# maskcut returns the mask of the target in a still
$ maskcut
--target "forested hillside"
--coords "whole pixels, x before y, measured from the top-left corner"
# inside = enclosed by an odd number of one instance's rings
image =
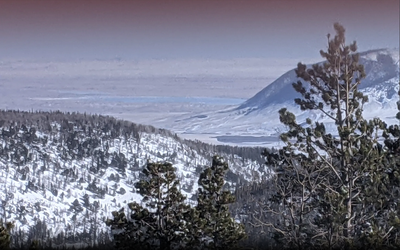
[[[176,168],[181,190],[186,197],[187,203],[194,204],[196,200],[197,182],[201,172],[210,162],[214,153],[223,156],[229,164],[230,170],[226,176],[227,182],[225,188],[232,190],[240,183],[251,181],[260,181],[269,176],[269,171],[264,167],[260,148],[246,148],[210,145],[197,141],[182,140],[169,131],[103,116],[74,113],[50,112],[26,112],[3,109],[0,113],[0,158],[1,218],[7,222],[14,221],[15,226],[12,230],[12,240],[14,246],[26,245],[34,239],[40,239],[44,245],[63,246],[79,242],[85,247],[110,241],[109,230],[104,223],[106,218],[111,216],[111,212],[119,209],[132,201],[140,201],[140,195],[135,193],[134,184],[142,178],[141,171],[148,161],[156,162],[165,161],[172,163]]]

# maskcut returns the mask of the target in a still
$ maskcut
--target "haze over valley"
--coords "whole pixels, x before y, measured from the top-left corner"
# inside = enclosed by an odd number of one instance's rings
[[[0,105],[5,109],[34,110],[50,111],[55,110],[108,115],[138,123],[171,130],[188,139],[198,139],[208,143],[248,146],[276,145],[278,133],[284,129],[279,123],[278,110],[282,107],[289,107],[296,111],[293,101],[296,95],[290,84],[297,81],[291,69],[296,60],[279,59],[193,60],[163,60],[129,61],[115,60],[71,61],[5,61],[0,66],[0,78],[4,96],[0,101]],[[362,52],[362,59],[367,68],[367,77],[359,88],[368,91],[371,101],[366,107],[366,115],[370,117],[379,116],[387,121],[396,106],[397,96],[390,93],[396,93],[399,70],[399,49],[382,49]],[[316,59],[304,59],[303,63],[317,63]]]
[[[268,136],[275,127],[260,129],[247,128],[246,122],[262,127],[269,114],[259,119],[240,119],[238,124],[215,130],[215,121],[220,127],[220,120],[209,119],[208,126],[205,117],[215,117],[210,114],[242,104],[287,72],[295,68],[298,62],[309,64],[321,61],[319,50],[326,48],[326,34],[332,31],[332,24],[338,20],[346,27],[348,41],[357,40],[360,52],[378,49],[398,49],[399,37],[398,1],[390,1],[391,4],[379,4],[372,1],[325,3],[310,1],[306,4],[289,1],[273,2],[255,1],[251,4],[220,2],[216,4],[205,1],[189,3],[185,1],[175,1],[169,4],[161,2],[153,4],[136,1],[113,4],[89,1],[84,6],[74,2],[51,4],[44,1],[34,4],[27,1],[19,3],[0,1],[0,31],[3,38],[0,42],[0,85],[3,98],[0,99],[0,109],[38,110],[57,110],[109,115],[139,123],[170,129],[186,137],[216,143],[227,143],[212,137],[230,134]],[[193,120],[193,124],[184,122],[191,117],[203,117],[201,124]],[[280,94],[279,98],[289,102],[292,97]],[[352,7],[358,10],[359,16],[352,16]],[[347,4],[348,8],[340,8],[341,3]],[[278,108],[270,111],[275,114]]]
[[[241,104],[294,64],[295,60],[288,60],[241,59],[236,60],[211,60],[207,61],[195,60],[155,60],[140,62],[118,60],[100,61],[62,62],[39,62],[35,61],[25,62],[17,61],[3,62],[0,72],[4,96],[0,101],[1,106],[6,109],[35,110],[57,110],[73,112],[85,112],[95,114],[105,114],[143,124],[149,124],[162,128],[172,128],[171,120],[181,115],[190,116],[210,111],[215,111]]]

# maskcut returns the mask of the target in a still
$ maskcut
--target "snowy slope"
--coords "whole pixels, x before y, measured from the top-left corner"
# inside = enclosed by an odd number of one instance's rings
[[[360,86],[360,90],[367,88],[376,88],[390,80],[399,77],[399,50],[380,49],[378,50],[369,51],[360,53],[360,64],[363,64],[367,75]],[[239,106],[239,109],[244,109],[248,108],[253,109],[264,109],[272,104],[283,103],[288,100],[292,100],[300,95],[292,88],[292,83],[297,81],[294,70],[293,69],[280,77],[275,81],[259,92],[254,96]],[[393,93],[387,92],[389,99]],[[378,97],[370,96],[375,99]]]
[[[261,176],[267,176],[268,172],[263,168],[259,150],[244,151],[259,156],[252,159],[238,155],[241,151],[231,147],[217,148],[203,143],[183,140],[167,131],[107,118],[57,114],[42,113],[39,117],[23,112],[2,112],[0,114],[0,191],[1,202],[0,217],[9,221],[15,221],[14,233],[21,231],[27,235],[40,222],[45,222],[50,233],[47,237],[57,238],[62,235],[71,240],[77,235],[90,234],[87,244],[94,240],[92,236],[106,235],[108,231],[103,220],[111,216],[111,212],[121,208],[131,201],[140,201],[141,197],[134,190],[134,185],[141,177],[141,170],[147,161],[168,161],[174,164],[181,184],[182,192],[187,196],[188,202],[195,202],[190,199],[197,190],[197,182],[201,169],[210,164],[212,155],[218,153],[227,159],[231,170],[228,180],[231,187],[235,186],[239,180],[260,180]],[[62,241],[58,244],[66,244]]]
[[[298,80],[293,69],[284,74],[257,94],[240,105],[216,112],[209,112],[190,117],[181,117],[173,122],[169,129],[179,133],[188,133],[216,135],[227,135],[239,137],[248,136],[260,137],[261,136],[275,136],[284,129],[279,122],[278,110],[284,107],[297,115],[297,120],[301,122],[308,117],[317,121],[326,121],[318,112],[312,111],[301,111],[294,103],[294,99],[301,96],[293,89],[292,84]],[[359,89],[369,97],[369,103],[365,106],[364,113],[365,118],[379,117],[390,123],[397,122],[393,119],[397,111],[397,107],[396,103],[399,99],[397,94],[399,82],[399,49],[380,49],[360,53],[360,63],[364,65],[367,76],[362,82]]]

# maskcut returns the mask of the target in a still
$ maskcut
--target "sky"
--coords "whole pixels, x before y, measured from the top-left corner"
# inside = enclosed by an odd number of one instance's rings
[[[359,51],[378,48],[399,48],[399,0],[300,0],[184,0],[164,1],[113,0],[72,0],[64,1],[42,0],[0,0],[0,58],[41,59],[125,59],[130,60],[153,59],[210,59],[253,58],[312,58],[319,57],[319,50],[327,47],[327,33],[334,33],[333,22],[340,22],[346,29],[346,38],[349,43],[356,40],[359,46]]]

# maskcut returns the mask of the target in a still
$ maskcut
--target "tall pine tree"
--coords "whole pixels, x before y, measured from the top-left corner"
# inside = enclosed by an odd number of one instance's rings
[[[229,169],[228,164],[224,161],[222,157],[214,156],[212,162],[212,166],[206,169],[200,174],[198,196],[198,202],[196,209],[199,213],[200,218],[205,220],[204,228],[199,236],[203,239],[203,244],[204,248],[217,249],[225,249],[234,247],[238,241],[245,237],[244,225],[234,221],[227,206],[235,201],[234,196],[228,191],[224,191],[223,187],[225,183],[224,178]]]
[[[147,178],[135,184],[139,194],[143,196],[144,207],[135,202],[129,204],[130,213],[128,219],[123,211],[113,213],[114,219],[107,222],[114,231],[114,237],[117,247],[122,248],[129,248],[133,246],[162,249],[177,249],[185,247],[185,241],[187,232],[185,215],[190,214],[191,207],[184,203],[185,198],[178,189],[179,182],[176,178],[175,170],[170,163],[148,163],[143,172]]]
[[[126,215],[123,209],[113,212],[113,219],[108,219],[106,223],[111,227],[116,247],[120,249],[129,249],[133,247],[153,249],[220,249],[234,246],[245,234],[243,226],[233,220],[228,210],[228,204],[234,202],[234,196],[228,191],[223,191],[224,177],[229,167],[221,158],[216,156],[213,160],[212,166],[204,170],[199,180],[198,206],[191,207],[185,203],[185,198],[178,189],[179,182],[176,178],[175,170],[170,163],[148,163],[143,172],[146,178],[135,184],[139,194],[143,196],[144,207],[136,202],[128,203],[129,211]]]
[[[267,224],[275,230],[274,238],[285,247],[303,249],[324,247],[329,249],[366,247],[364,238],[372,233],[383,237],[390,232],[390,228],[373,227],[369,221],[379,214],[377,202],[372,202],[376,196],[376,187],[383,177],[385,153],[378,141],[387,125],[378,119],[367,121],[362,116],[363,106],[369,99],[357,90],[365,74],[363,65],[359,64],[356,41],[349,45],[345,45],[345,28],[336,22],[334,28],[337,34],[331,39],[328,34],[328,50],[319,52],[326,61],[321,64],[315,64],[310,68],[303,64],[299,63],[296,70],[297,77],[302,79],[292,85],[302,97],[295,99],[295,103],[304,111],[312,110],[318,112],[336,127],[336,133],[331,134],[326,131],[325,124],[306,120],[306,125],[300,125],[296,120],[295,115],[284,108],[279,111],[281,122],[289,129],[279,137],[286,145],[277,153],[265,150],[266,163],[274,167],[275,173],[276,192],[265,206],[265,211],[277,214],[279,219],[277,224]],[[381,202],[388,196],[382,196]]]

